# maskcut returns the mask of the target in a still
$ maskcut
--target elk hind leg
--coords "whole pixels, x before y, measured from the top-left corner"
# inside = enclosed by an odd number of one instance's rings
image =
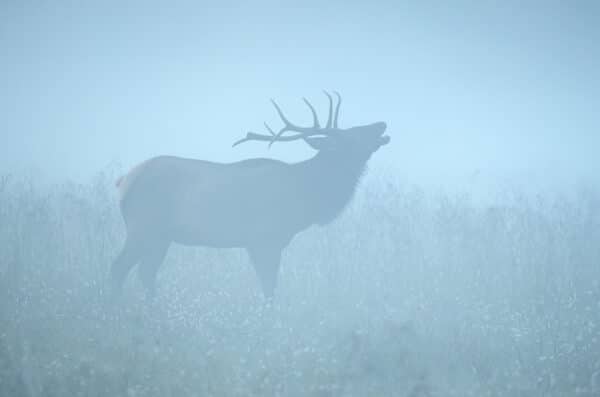
[[[114,298],[120,295],[123,283],[133,266],[137,264],[141,258],[141,247],[138,241],[128,236],[122,249],[112,264],[110,272],[110,282],[111,294]]]
[[[163,241],[155,241],[147,246],[138,268],[138,275],[146,290],[149,299],[153,299],[156,294],[156,278],[157,272],[165,257],[169,247],[170,243]]]

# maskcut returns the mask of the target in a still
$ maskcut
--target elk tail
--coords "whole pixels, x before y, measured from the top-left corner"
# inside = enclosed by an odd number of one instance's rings
[[[127,173],[118,178],[115,182],[115,185],[119,192],[120,200],[123,200],[127,194],[132,184],[140,173],[148,163],[148,160],[141,163],[134,167]]]
[[[115,187],[117,188],[118,192],[119,200],[122,201],[125,195],[127,186],[128,185],[127,180],[127,174],[120,176],[115,182]]]

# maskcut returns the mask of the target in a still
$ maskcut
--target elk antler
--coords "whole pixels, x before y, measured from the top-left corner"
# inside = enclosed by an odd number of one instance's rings
[[[341,97],[338,92],[334,92],[338,99],[335,111],[335,115],[333,117],[333,100],[331,96],[328,92],[324,91],[329,100],[329,115],[326,127],[321,128],[316,111],[310,102],[306,98],[302,98],[311,111],[313,118],[313,127],[303,127],[295,125],[288,120],[277,103],[272,98],[271,101],[284,124],[284,125],[276,134],[266,122],[264,124],[270,135],[259,134],[252,132],[248,132],[245,137],[235,142],[233,147],[248,141],[265,141],[269,142],[269,147],[276,142],[293,141],[301,139],[306,141],[309,137],[317,135],[326,135],[338,130],[338,122],[339,110],[341,102]],[[287,132],[297,132],[298,134],[287,136],[283,136]]]
[[[340,94],[336,91],[334,91],[334,93],[337,97],[338,101],[336,106],[334,119],[333,124],[333,128],[336,129],[338,128],[338,125],[339,111],[342,100]]]

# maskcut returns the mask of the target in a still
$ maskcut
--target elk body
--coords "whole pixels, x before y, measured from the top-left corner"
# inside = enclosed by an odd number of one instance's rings
[[[329,94],[329,117],[325,127],[320,126],[316,112],[312,105],[304,98],[312,113],[314,123],[312,127],[299,127],[288,121],[277,104],[272,102],[285,125],[277,134],[265,124],[270,134],[249,133],[233,146],[248,141],[285,142],[302,140],[317,151],[313,158],[297,163],[287,163],[271,159],[257,158],[231,163],[219,163],[168,156],[155,157],[140,164],[117,182],[120,192],[120,207],[126,225],[127,237],[122,250],[111,267],[111,280],[114,293],[119,293],[125,278],[133,266],[139,264],[139,275],[149,294],[154,295],[156,274],[171,243],[222,248],[246,248],[266,297],[272,297],[276,287],[282,251],[296,234],[314,224],[325,224],[333,220],[351,199],[369,158],[379,147],[389,142],[389,137],[384,135],[386,124],[381,122],[344,129],[338,127],[338,118],[341,99],[336,93],[338,99],[334,115],[332,98]]]

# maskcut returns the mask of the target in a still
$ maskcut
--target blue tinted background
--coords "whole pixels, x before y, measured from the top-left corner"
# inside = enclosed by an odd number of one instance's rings
[[[376,155],[371,167],[396,173],[409,182],[450,184],[465,179],[498,180],[517,179],[532,183],[563,185],[582,180],[594,181],[600,170],[599,97],[599,2],[456,1],[452,2],[338,1],[267,2],[219,1],[161,2],[149,1],[25,1],[3,0],[0,6],[0,172],[37,172],[50,177],[85,179],[117,160],[126,167],[155,154],[173,154],[227,162],[251,156],[270,156],[294,162],[311,154],[302,144],[279,145],[268,151],[263,144],[248,144],[231,150],[230,144],[249,130],[262,131],[263,120],[277,126],[277,118],[267,99],[275,97],[293,120],[310,123],[310,114],[301,101],[302,95],[312,99],[325,114],[326,101],[321,89],[337,89],[344,97],[341,114],[342,127],[383,120],[388,123],[393,143]]]

